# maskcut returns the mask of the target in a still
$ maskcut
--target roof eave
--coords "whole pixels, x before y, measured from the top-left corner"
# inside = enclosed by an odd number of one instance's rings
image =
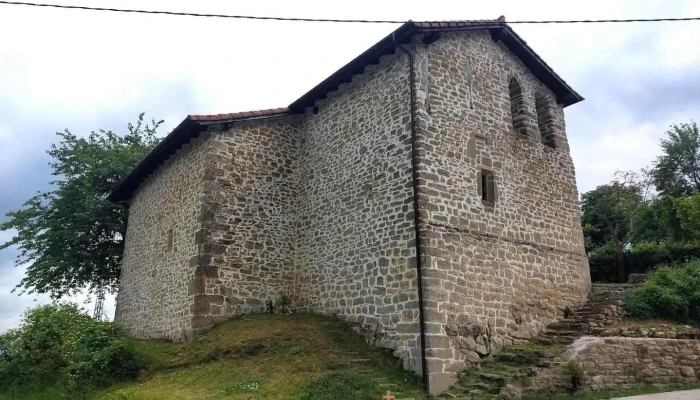
[[[129,200],[134,192],[140,184],[142,180],[136,178],[143,178],[153,171],[156,166],[162,162],[163,158],[171,154],[187,142],[194,136],[198,135],[205,128],[203,124],[193,120],[188,116],[168,135],[159,143],[153,149],[112,191],[106,199],[113,202],[118,202]]]
[[[488,30],[491,34],[493,39],[501,42],[521,60],[530,71],[556,95],[557,101],[565,107],[570,106],[585,99],[570,86],[514,31],[504,23],[500,22],[490,23],[476,24],[472,26],[423,27],[418,29],[418,33],[435,32],[441,32],[475,30]]]
[[[239,113],[241,115],[233,115],[229,114],[206,117],[206,116],[189,115],[146,156],[113,190],[106,199],[113,202],[125,201],[131,198],[132,194],[146,177],[158,168],[160,164],[185,144],[213,125],[222,124],[226,125],[239,121],[247,121],[283,117],[291,114],[285,109],[275,109],[276,113],[249,112]]]
[[[495,39],[502,41],[505,46],[520,58],[530,71],[556,95],[558,104],[559,102],[564,107],[570,106],[585,99],[569,85],[514,31],[508,26],[501,26],[499,30],[494,29],[490,30]]]
[[[414,22],[407,22],[335,72],[312,89],[288,106],[291,112],[296,113],[303,113],[307,107],[313,106],[316,101],[324,98],[331,92],[335,91],[340,84],[350,82],[353,76],[362,73],[368,65],[377,64],[382,56],[390,54],[396,51],[396,45],[408,43],[418,30]]]

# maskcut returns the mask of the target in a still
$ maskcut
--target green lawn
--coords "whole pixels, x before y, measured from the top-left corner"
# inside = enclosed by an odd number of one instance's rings
[[[19,399],[34,400],[67,399],[142,400],[256,399],[292,399],[301,400],[360,399],[377,400],[388,388],[402,397],[425,399],[419,379],[402,369],[389,352],[366,344],[364,340],[335,319],[307,314],[288,315],[257,315],[240,317],[221,324],[189,343],[177,344],[160,341],[138,341],[138,350],[149,366],[137,381],[79,394],[62,392],[61,388],[33,388],[10,392],[0,392],[0,400]]]
[[[378,400],[389,389],[400,398],[428,399],[418,378],[402,369],[390,351],[379,349],[366,343],[361,337],[333,318],[304,314],[288,315],[256,315],[239,317],[219,325],[189,343],[177,344],[161,341],[137,341],[138,352],[148,366],[137,380],[98,390],[85,390],[81,393],[66,393],[62,387],[26,388],[19,390],[0,390],[0,400],[201,400],[206,399],[273,400]],[[523,400],[561,400],[568,399],[591,400],[690,388],[685,386],[663,388],[645,386],[632,390],[575,394],[561,393],[530,393]],[[518,376],[523,372],[509,364],[492,361],[483,366],[490,371]],[[521,352],[526,355],[543,350],[535,345],[522,347]],[[463,385],[469,385],[472,374],[468,373],[460,380]],[[495,399],[495,396],[485,395],[478,399]]]

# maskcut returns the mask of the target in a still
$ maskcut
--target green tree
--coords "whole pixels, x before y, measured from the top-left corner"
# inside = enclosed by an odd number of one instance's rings
[[[26,275],[16,288],[31,293],[49,293],[54,299],[85,289],[92,291],[104,289],[114,293],[118,284],[127,218],[127,206],[106,201],[106,197],[115,185],[123,179],[150,151],[157,143],[156,131],[163,121],[145,123],[141,113],[135,125],[128,123],[128,132],[122,136],[110,131],[101,130],[86,137],[78,137],[67,130],[56,134],[61,138],[58,144],[53,144],[48,152],[52,159],[51,165],[55,178],[50,191],[41,192],[27,200],[22,209],[8,212],[9,221],[0,224],[0,230],[16,229],[16,235],[9,241],[0,245],[0,250],[16,245],[21,250],[16,260],[17,265],[28,265]]]
[[[700,241],[700,192],[697,192],[690,196],[674,199],[674,205],[683,234],[686,239],[696,241]]]
[[[661,195],[674,197],[674,198],[692,195],[696,191],[700,190],[700,135],[696,123],[691,121],[691,123],[673,124],[666,133],[666,138],[661,140],[662,155],[658,158],[652,171],[653,183]]]
[[[618,275],[618,279],[623,282],[626,278],[625,259],[624,255],[625,247],[630,244],[630,235],[633,230],[633,221],[636,214],[645,202],[645,198],[648,192],[648,181],[640,179],[638,175],[632,172],[622,172],[617,174],[615,180],[583,194],[581,204],[583,228],[586,248],[587,252],[593,252],[606,246],[610,247],[614,251]]]
[[[634,217],[632,227],[632,231],[630,237],[632,242],[637,243],[657,243],[665,241],[672,241],[677,242],[686,240],[686,232],[682,229],[681,224],[677,216],[674,199],[668,196],[664,196],[651,199],[640,206],[640,208]]]

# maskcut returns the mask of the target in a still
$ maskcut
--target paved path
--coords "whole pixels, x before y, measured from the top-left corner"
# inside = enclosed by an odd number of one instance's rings
[[[661,393],[628,397],[612,399],[610,400],[700,400],[700,390],[687,390],[685,391],[679,391],[675,392]]]

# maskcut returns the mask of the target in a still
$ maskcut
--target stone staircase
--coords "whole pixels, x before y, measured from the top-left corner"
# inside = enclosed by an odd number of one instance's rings
[[[532,341],[521,341],[498,354],[482,362],[480,366],[466,371],[457,384],[439,398],[463,400],[470,399],[518,399],[523,388],[531,388],[534,376],[548,369],[558,367],[566,363],[561,356],[564,352],[567,346],[582,336],[590,334],[598,328],[620,321],[624,314],[621,306],[624,292],[634,286],[629,284],[593,284],[589,299],[582,308],[571,311],[570,315],[548,326]],[[552,386],[562,386],[561,382],[552,382]]]
[[[570,344],[580,337],[589,334],[597,328],[621,321],[624,315],[622,308],[624,292],[635,286],[630,284],[593,284],[589,298],[583,307],[574,311],[572,315],[546,327],[534,341],[541,344]]]
[[[527,387],[530,379],[540,369],[552,368],[560,364],[555,359],[566,347],[562,344],[540,344],[532,342],[523,342],[513,346],[483,362],[476,368],[469,370],[459,378],[459,382],[439,398],[464,400],[468,399],[519,398],[522,387]]]

